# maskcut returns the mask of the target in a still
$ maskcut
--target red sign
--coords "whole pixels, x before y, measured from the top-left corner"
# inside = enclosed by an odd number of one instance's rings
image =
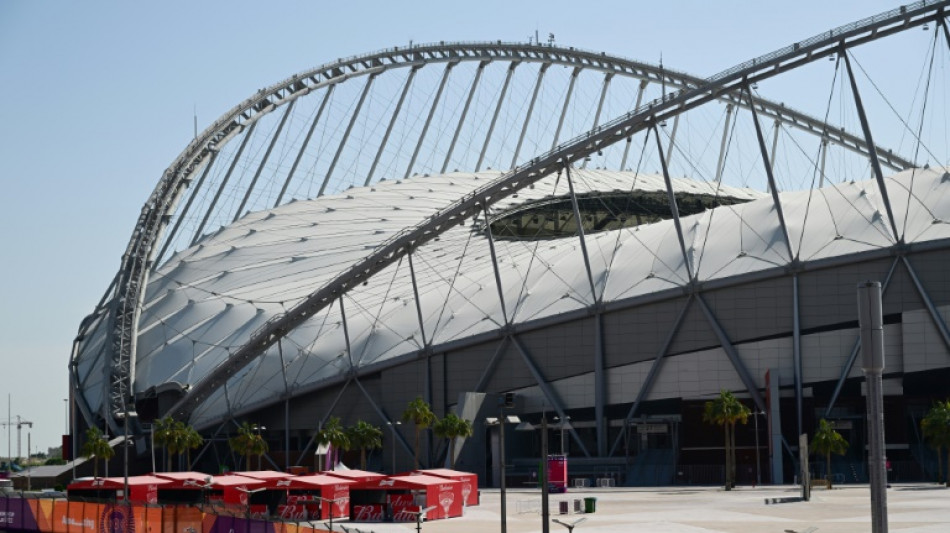
[[[298,521],[306,520],[308,517],[307,507],[302,504],[298,505],[279,505],[277,508],[277,512],[279,519],[283,520]]]
[[[412,505],[414,499],[412,494],[389,494],[388,499],[389,503],[395,507],[398,506],[403,507]]]
[[[393,505],[393,522],[416,522],[416,517],[421,507],[414,505],[404,505],[406,506],[398,505]]]

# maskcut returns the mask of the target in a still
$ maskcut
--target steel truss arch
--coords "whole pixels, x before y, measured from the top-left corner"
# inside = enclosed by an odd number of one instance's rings
[[[741,95],[742,86],[767,79],[853,47],[944,18],[944,11],[950,0],[919,2],[838,28],[743,63],[696,84],[686,83],[680,89],[625,114],[526,162],[448,206],[418,225],[403,230],[379,246],[370,254],[312,293],[300,303],[282,315],[273,318],[252,334],[248,342],[232,354],[228,361],[213,370],[191,389],[169,412],[177,418],[185,418],[215,390],[278,340],[348,291],[418,247],[479,212],[483,205],[491,205],[561,168],[667,119],[716,99],[731,99],[742,105],[750,105]],[[428,50],[445,62],[451,59],[446,50]],[[536,55],[524,60],[534,60],[542,46],[524,48]],[[756,109],[763,110],[761,101],[755,100]],[[372,60],[358,60],[377,68]],[[412,58],[418,58],[417,51],[412,49]]]

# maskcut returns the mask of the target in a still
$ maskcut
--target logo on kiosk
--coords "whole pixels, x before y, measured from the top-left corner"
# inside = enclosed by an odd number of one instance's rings
[[[354,522],[379,522],[383,520],[384,513],[382,505],[374,504],[368,505],[360,505],[354,506]]]

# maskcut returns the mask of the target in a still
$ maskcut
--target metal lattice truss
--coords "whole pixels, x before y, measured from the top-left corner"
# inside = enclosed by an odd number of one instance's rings
[[[407,177],[419,172],[445,173],[454,162],[478,173],[490,160],[510,170],[392,236],[303,299],[262,325],[222,363],[193,385],[172,412],[183,419],[239,371],[289,333],[348,292],[428,242],[545,177],[576,165],[585,168],[591,155],[613,150],[618,169],[630,167],[630,140],[638,133],[652,129],[661,152],[659,125],[673,121],[666,157],[660,157],[671,203],[675,207],[667,162],[672,158],[679,117],[714,100],[727,103],[722,137],[724,147],[734,106],[751,111],[763,161],[774,161],[780,127],[793,129],[870,160],[884,199],[893,239],[901,240],[883,184],[882,167],[900,171],[916,167],[912,160],[876,145],[862,113],[862,134],[856,135],[778,103],[753,96],[754,84],[835,54],[845,62],[854,84],[847,51],[853,47],[932,22],[938,22],[946,31],[944,10],[949,2],[926,0],[821,34],[703,79],[657,66],[595,53],[551,46],[495,43],[444,44],[397,48],[339,61],[305,72],[264,89],[238,105],[195,138],[164,174],[142,210],[115,281],[96,312],[107,324],[109,342],[100,346],[107,400],[95,408],[80,402],[88,418],[96,410],[107,421],[116,417],[132,394],[140,315],[150,274],[176,247],[200,244],[213,220],[234,224],[247,210],[288,204],[297,181],[304,173],[317,131],[332,120],[334,90],[366,80],[337,122],[335,150],[327,140],[325,170],[311,179],[312,191],[295,195],[309,197],[340,192],[353,185],[368,185],[378,179]],[[560,103],[545,131],[554,131],[551,149],[527,160],[521,154],[540,153],[529,124],[555,66],[566,68],[568,87],[557,95]],[[373,89],[394,72],[405,72],[386,107],[390,117],[380,137],[359,140],[363,107],[372,105]],[[513,93],[513,75],[520,64],[535,64],[535,81],[522,87],[527,103],[512,129],[517,139],[498,152],[498,124]],[[457,91],[451,123],[438,137],[449,144],[433,144],[433,126],[448,103],[449,76],[463,65],[472,66],[472,81]],[[619,79],[634,80],[633,89],[622,108],[632,109],[602,124],[601,113],[609,105],[608,88]],[[575,93],[575,83],[584,72],[601,76],[589,85],[587,124],[571,124],[569,109],[583,98]],[[430,65],[444,65],[442,72],[429,86],[428,103],[410,112],[413,86]],[[368,154],[369,170],[353,171],[363,182],[343,178],[353,144]],[[417,140],[384,170],[389,143],[411,131]],[[780,219],[783,211],[770,164],[766,164],[768,187]],[[501,67],[493,92],[481,96],[489,64]],[[307,95],[317,96],[304,121],[292,113]],[[775,122],[775,138],[769,155],[760,121]],[[476,116],[474,104],[489,121],[466,137],[466,127]],[[300,139],[289,149],[280,141],[296,120]],[[268,116],[275,116],[262,140],[251,142],[255,129],[264,125]],[[76,389],[83,389],[83,380],[74,354],[72,379]],[[710,178],[718,183],[723,175],[723,148]],[[682,254],[688,254],[675,208],[673,213]],[[228,183],[237,168],[248,167],[250,177]],[[426,118],[402,132],[399,125],[410,116]],[[79,331],[81,342],[94,320],[87,320]],[[288,165],[270,160],[283,149]],[[660,93],[643,105],[648,87]],[[793,255],[785,229],[785,241],[789,257]],[[259,192],[267,181],[269,197]],[[245,154],[257,149],[253,162]],[[856,106],[863,112],[855,86]],[[580,135],[561,143],[568,134]]]

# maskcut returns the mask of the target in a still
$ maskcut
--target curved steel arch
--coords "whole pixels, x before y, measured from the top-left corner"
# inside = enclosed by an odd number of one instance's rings
[[[191,411],[228,379],[284,336],[349,290],[396,261],[409,252],[471,216],[482,208],[516,192],[556,170],[679,114],[715,99],[726,98],[735,93],[736,102],[749,104],[742,96],[742,89],[755,82],[767,79],[839,52],[945,17],[944,10],[950,4],[950,0],[929,0],[898,8],[824,33],[738,65],[694,85],[689,84],[675,92],[638,108],[532,159],[450,205],[424,222],[394,235],[369,255],[314,292],[303,301],[282,315],[272,319],[252,334],[250,339],[225,362],[202,379],[168,412],[179,419],[190,417]],[[873,144],[868,155],[875,157]]]
[[[249,130],[264,116],[282,106],[290,106],[299,98],[319,89],[361,76],[374,76],[384,71],[397,68],[417,68],[429,64],[469,61],[482,63],[497,61],[554,64],[663,83],[680,90],[694,90],[705,83],[702,79],[675,70],[600,53],[546,45],[496,42],[492,43],[443,43],[385,50],[336,61],[298,74],[259,91],[230,110],[192,141],[165,172],[143,207],[123,257],[113,295],[108,329],[110,333],[109,364],[104,368],[109,400],[109,413],[103,413],[105,419],[123,409],[123,401],[130,398],[134,371],[139,312],[150,270],[154,267],[165,230],[196,173],[211,164],[222,147],[235,137]],[[868,155],[871,151],[864,139],[827,124],[818,119],[768,100],[756,98],[754,102],[762,114],[812,134],[821,136],[859,154]],[[912,162],[895,155],[889,150],[877,149],[882,165],[898,170],[913,166]],[[715,97],[748,108],[752,103],[738,92],[722,91]]]

